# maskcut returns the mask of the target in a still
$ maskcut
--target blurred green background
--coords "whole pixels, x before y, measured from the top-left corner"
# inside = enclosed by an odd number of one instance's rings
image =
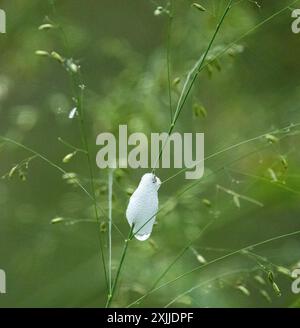
[[[62,163],[63,157],[71,151],[67,146],[58,141],[58,137],[81,148],[81,139],[77,119],[68,119],[69,112],[74,106],[70,80],[60,64],[50,59],[35,55],[36,50],[55,51],[79,63],[86,88],[84,92],[84,108],[99,205],[107,212],[107,171],[96,167],[96,136],[103,131],[117,134],[119,124],[128,124],[129,132],[142,132],[149,136],[151,132],[167,131],[170,123],[166,52],[169,19],[166,13],[155,17],[154,12],[158,4],[169,9],[167,1],[128,0],[98,1],[61,0],[55,2],[55,11],[48,1],[2,0],[0,6],[7,13],[7,34],[0,34],[0,135],[17,141],[39,152],[68,172],[74,172],[86,188],[91,190],[86,156],[78,152],[69,163]],[[205,162],[205,176],[196,186],[180,196],[176,196],[191,183],[181,174],[163,185],[159,192],[161,210],[150,240],[145,242],[131,241],[112,306],[126,306],[144,294],[183,248],[211,221],[209,228],[175,264],[161,282],[167,282],[196,267],[220,257],[231,251],[300,229],[299,212],[300,175],[299,135],[285,131],[279,139],[261,138],[225,152]],[[35,158],[8,177],[7,173],[16,165],[32,156],[27,150],[0,139],[0,233],[0,268],[7,272],[7,294],[0,294],[0,307],[104,307],[107,294],[100,256],[98,239],[99,227],[94,223],[82,221],[94,219],[92,202],[72,181],[63,179],[61,172],[39,158]],[[216,61],[212,61],[200,74],[175,128],[178,132],[205,132],[205,156],[237,143],[300,121],[299,46],[300,36],[291,32],[291,8],[284,11],[239,41]],[[204,284],[175,302],[171,306],[202,307],[286,307],[299,305],[299,297],[291,292],[291,279],[288,272],[300,261],[300,234],[252,248],[254,254],[237,254],[198,270],[150,295],[139,306],[155,307],[164,306],[177,296],[196,285]],[[172,103],[174,108],[187,73],[204,51],[226,6],[227,0],[200,1],[207,10],[202,12],[191,6],[192,1],[173,1],[173,18],[170,33],[170,81],[180,77],[180,82],[171,86]],[[235,1],[212,48],[211,54],[216,53],[247,32],[254,26],[288,5],[289,1],[245,1]],[[125,236],[128,232],[128,225],[124,215],[130,194],[146,171],[139,168],[114,171],[113,221]],[[113,275],[116,270],[124,242],[120,233],[113,228]],[[39,31],[37,27],[50,20],[64,28]],[[281,297],[277,296],[267,277],[268,270],[273,272],[275,281],[281,291]],[[178,171],[171,169],[158,169],[157,174],[163,181]],[[100,231],[105,241],[104,253],[108,253],[105,217]],[[230,190],[263,203],[263,207],[234,195]],[[65,219],[59,224],[50,224],[56,216]],[[70,225],[70,220],[84,220]]]

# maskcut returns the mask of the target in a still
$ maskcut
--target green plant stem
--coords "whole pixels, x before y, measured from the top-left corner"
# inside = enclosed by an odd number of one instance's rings
[[[109,284],[109,291],[108,295],[111,295],[112,291],[112,197],[113,177],[113,172],[114,171],[110,170],[108,176],[108,205],[109,211],[108,216],[109,220],[108,229],[108,233],[109,253],[109,265],[108,263],[109,274],[108,278]]]
[[[170,120],[172,124],[173,116],[172,101],[171,86],[170,67],[170,56],[171,36],[171,30],[173,18],[172,7],[172,0],[170,0],[169,5],[170,3],[170,8],[168,18],[168,23],[167,42],[167,68],[168,88],[169,104],[170,116]]]
[[[177,296],[164,306],[164,308],[168,308],[169,307],[178,300],[184,296],[191,293],[193,291],[207,285],[208,284],[210,284],[215,281],[219,279],[223,278],[237,274],[243,273],[247,273],[254,272],[260,269],[260,267],[258,266],[256,267],[255,267],[250,270],[246,268],[244,269],[239,269],[228,272],[223,273],[216,276],[212,278],[210,278],[193,287],[182,293]]]
[[[199,73],[204,66],[204,62],[211,47],[222,24],[227,14],[231,7],[232,1],[230,1],[218,25],[205,53],[200,61],[200,63],[196,70],[196,74],[193,76],[191,84],[189,86],[185,95],[181,94],[176,111],[170,126],[169,129],[168,135],[170,135],[174,128],[181,111],[185,103],[195,81]],[[125,243],[124,248],[119,267],[118,274],[115,281],[117,281],[127,250],[128,244],[128,239]],[[266,20],[256,26],[247,33],[243,35],[240,39],[244,38],[247,35],[281,12],[287,8],[284,9],[277,13],[271,16]],[[169,270],[177,260],[177,257],[165,271],[168,272]],[[107,306],[111,305],[110,304],[112,299],[112,295],[111,294],[109,300],[108,298]],[[182,252],[179,254],[178,259],[185,253],[185,247]],[[160,152],[159,156],[157,162],[160,158],[164,147],[163,147]],[[166,274],[160,275],[160,277],[155,284]],[[156,163],[153,169],[153,173],[155,171]],[[129,237],[129,241],[130,239],[133,237]],[[294,2],[295,4],[298,0]],[[169,72],[168,75],[169,77]]]
[[[0,140],[1,139],[4,141],[15,145],[26,150],[50,165],[51,166],[55,168],[62,173],[65,174],[68,172],[66,171],[58,165],[40,153],[29,147],[23,144],[9,138],[2,136],[0,136]],[[87,196],[91,199],[93,199],[93,197],[92,196],[80,182],[76,180],[75,184],[82,189]]]
[[[198,266],[195,268],[182,274],[168,282],[158,287],[156,290],[166,286],[190,274],[206,267],[213,264],[221,261],[229,257],[231,257],[240,253],[244,251],[250,250],[257,247],[276,241],[282,239],[300,234],[300,230],[298,230],[293,232],[273,237],[260,242],[255,243],[229,253],[230,254],[225,254],[225,255],[215,259],[205,264]]]
[[[203,160],[206,160],[212,158],[222,153],[240,146],[249,142],[257,140],[268,134],[269,133],[265,133],[265,134],[245,140],[234,145],[228,147],[222,150],[217,152],[210,155]],[[281,134],[286,133],[280,140],[289,135],[285,130],[290,129],[296,127],[300,125],[300,123],[296,123],[280,129],[276,130],[270,133],[277,134]],[[270,146],[270,144],[264,146],[259,149],[249,153],[231,161],[230,161],[228,165],[237,162],[237,161],[255,153]],[[189,190],[196,186],[199,182],[200,181],[195,181],[187,186],[184,190],[179,193],[176,198],[178,198]],[[133,238],[135,234],[139,232],[151,219],[159,213],[161,212],[161,210],[165,207],[161,207],[163,208],[160,208],[156,214],[155,214],[150,218],[133,234],[131,238]],[[204,177],[201,181],[206,178],[220,171],[224,170],[224,165],[217,170]],[[170,177],[163,181],[162,184],[168,181],[186,169],[184,169],[179,172],[173,176]],[[284,188],[288,191],[290,189]]]
[[[210,41],[203,55],[190,72],[187,78],[178,101],[176,109],[171,123],[168,130],[168,137],[165,141],[161,149],[158,157],[152,170],[153,174],[159,160],[160,160],[163,151],[168,141],[168,139],[174,129],[180,114],[185,104],[194,84],[201,69],[205,61],[215,39],[223,23],[225,18],[231,7],[233,0],[229,0],[228,4],[219,22],[218,23]]]
[[[158,284],[167,273],[173,266],[185,253],[195,241],[199,239],[209,227],[213,224],[214,220],[206,224],[197,237],[193,239],[184,247],[183,248],[174,259],[167,267],[163,272],[157,279],[150,290],[150,291],[154,289],[155,289]]]
[[[275,183],[272,181],[266,178],[252,174],[243,172],[230,169],[228,170],[236,174],[241,175],[255,179],[272,185],[282,189],[299,195],[300,194],[300,190],[296,190],[287,186],[282,183]]]
[[[185,103],[195,81],[198,75],[200,69],[203,64],[212,45],[227,14],[230,9],[233,0],[230,0],[220,20],[204,54],[200,63],[196,67],[196,73],[193,77],[189,87],[188,88],[186,93],[184,87],[179,99],[177,107],[173,118],[168,131],[168,136],[171,134],[175,126],[181,111]],[[127,250],[128,246],[128,241],[132,239],[131,232],[128,239],[125,242],[124,248],[120,263],[119,268],[120,269],[120,265],[122,266]],[[155,172],[156,164],[160,159],[164,148],[166,144],[167,140],[166,140],[160,152],[156,162],[152,171]],[[107,307],[109,307],[113,296],[113,292],[109,297],[107,301]],[[120,270],[119,269],[118,274],[115,280],[116,281],[119,275]],[[194,68],[193,71],[194,73]],[[115,282],[114,285],[115,287]],[[113,290],[114,292],[114,287]]]
[[[281,134],[285,132],[285,130],[294,128],[298,126],[300,126],[300,122],[297,122],[297,123],[278,129],[272,131],[267,133],[262,134],[258,136],[245,140],[239,142],[233,145],[227,147],[210,155],[207,156],[202,160],[196,163],[193,167],[193,168],[197,165],[206,160],[211,159],[228,151],[239,147],[245,144],[264,138],[266,135],[271,134],[278,135],[276,134]],[[192,169],[190,168],[183,168],[173,175],[161,182],[163,184],[171,180],[180,174],[186,171]]]
[[[298,235],[300,234],[300,230],[298,230],[293,232],[273,237],[260,242],[255,243],[239,249],[231,252],[220,257],[216,258],[211,261],[201,265],[191,270],[186,272],[171,280],[159,286],[142,296],[138,299],[127,306],[128,307],[130,307],[138,303],[145,298],[151,294],[159,290],[164,287],[168,286],[173,283],[184,277],[202,269],[206,268],[211,265],[226,259],[235,255],[239,254],[244,251],[250,250],[257,247],[270,243],[275,241],[293,236]]]
[[[209,222],[195,239],[189,242],[177,255],[174,259],[163,272],[156,281],[155,284],[142,298],[146,298],[152,292],[155,287],[164,277],[178,260],[184,255],[186,251],[205,231],[211,225],[216,221],[214,219],[213,221]],[[265,146],[260,148],[253,151],[252,152],[242,156],[230,162],[230,164],[232,164],[240,160],[256,153],[270,146],[271,145],[267,145]],[[199,183],[199,181],[196,181],[187,187],[176,196],[176,199],[180,197]],[[203,181],[203,179],[207,178],[213,174],[217,174],[216,173],[224,170],[224,166],[222,166],[222,167],[215,171],[204,177],[201,181]],[[164,208],[164,207],[159,210],[159,212]],[[129,306],[133,305],[133,303],[130,305]]]
[[[77,152],[82,152],[86,154],[86,151],[77,147],[72,145],[66,141],[64,140],[60,137],[58,137],[58,141],[65,145],[66,146],[76,151]]]
[[[216,55],[211,59],[214,60],[215,60],[219,58],[227,52],[231,47],[239,42],[259,28],[271,20],[285,11],[289,9],[298,2],[300,1],[300,0],[296,0],[291,3],[263,20],[259,23],[254,26],[246,32],[229,44],[226,48],[219,52],[220,53]],[[209,65],[209,63],[205,64],[198,70],[201,71]]]
[[[33,149],[25,145],[14,140],[0,135],[0,139],[4,141],[5,142],[10,143],[23,149],[35,155],[30,158],[38,158],[42,160],[48,164],[52,167],[56,169],[60,172],[64,174],[68,173],[68,172],[45,156]],[[75,180],[74,183],[76,185],[86,194],[91,201],[95,201],[93,197],[87,189],[77,180]],[[112,222],[112,224],[118,232],[120,236],[124,238],[123,234],[115,223]],[[105,214],[103,209],[99,206],[97,205],[99,209],[102,213],[104,217],[108,220],[108,218]],[[87,219],[85,219],[89,222],[91,222],[91,220]],[[97,220],[93,221],[93,222],[97,223]],[[86,151],[83,152],[86,153]]]
[[[83,106],[83,92],[84,86],[81,81],[79,77],[80,72],[76,73],[69,71],[68,72],[71,79],[71,85],[73,93],[76,99],[77,110],[79,115],[79,123],[82,141],[83,146],[86,153],[90,178],[91,192],[92,197],[95,216],[99,230],[97,234],[99,239],[101,258],[103,266],[104,274],[107,287],[108,289],[108,281],[106,265],[104,253],[103,248],[103,243],[101,234],[100,229],[100,217],[98,212],[98,208],[96,199],[95,186],[92,164],[88,143],[86,130],[85,129],[84,113]],[[62,34],[66,52],[69,52],[69,47],[68,40],[65,33],[63,28],[59,24],[59,28]],[[54,1],[50,0],[50,4],[51,4],[54,16],[56,14],[56,9]]]
[[[185,253],[189,248],[197,239],[201,237],[204,232],[216,221],[214,220],[206,224],[198,236],[194,239],[188,242],[188,243],[177,255],[174,259],[167,267],[163,272],[156,280],[154,284],[148,292],[135,302],[130,304],[128,307],[129,307],[134,304],[135,304],[140,300],[145,298],[152,293],[158,284],[170,270],[174,265]],[[237,159],[233,160],[230,164],[236,163],[235,162],[255,153],[256,153],[262,149],[266,148],[268,146],[264,146],[259,149],[240,157]],[[186,188],[180,193],[177,195],[176,199],[178,198],[189,190],[193,188],[198,182],[195,182]],[[222,167],[208,175],[206,178],[216,173],[224,170],[224,166],[222,166]],[[159,212],[164,208],[164,207],[159,210]],[[132,237],[133,238],[134,234]]]
[[[96,220],[98,224],[99,232],[96,233],[99,239],[100,247],[101,258],[103,266],[104,274],[107,287],[109,288],[107,273],[106,263],[103,248],[103,242],[102,237],[100,231],[100,217],[98,211],[97,203],[96,198],[94,178],[91,158],[89,148],[85,126],[84,114],[83,105],[83,90],[84,86],[81,82],[76,85],[76,81],[75,74],[70,73],[73,84],[74,90],[78,90],[75,94],[76,96],[77,108],[79,116],[80,128],[83,145],[85,152],[86,150],[86,155],[87,159],[89,172],[91,183],[90,182],[91,188],[91,192],[93,199],[94,211]]]
[[[195,66],[190,72],[188,76],[182,91],[177,105],[176,112],[177,112],[180,107],[183,107],[195,81],[198,75],[208,64],[204,64],[205,58],[210,50],[206,51],[206,55],[202,56]],[[295,4],[300,1],[300,0],[295,0],[295,1],[276,12],[259,23],[243,34],[230,44],[222,51],[213,58],[214,60],[221,57],[223,55],[235,44],[239,42],[259,28],[268,22],[288,9]],[[157,163],[161,157],[164,148],[168,140],[166,140],[160,152],[157,160],[152,171],[154,174]],[[230,2],[224,13],[222,17],[222,22],[220,21],[217,27],[219,29],[224,19],[231,6]],[[192,75],[196,70],[196,73],[192,79],[192,81],[188,87],[189,80]],[[169,134],[173,131],[172,125],[174,125],[177,123],[172,122],[170,127]],[[185,97],[184,94],[185,88],[187,88],[187,92]],[[213,39],[209,46],[209,49],[211,47],[214,40]],[[216,33],[214,33],[214,38],[216,37]],[[181,108],[179,112],[180,115]],[[174,118],[177,115],[175,114]],[[182,101],[182,106],[181,104]]]
[[[113,299],[118,281],[118,280],[120,276],[121,270],[123,266],[125,258],[127,253],[128,247],[128,245],[131,239],[132,233],[134,228],[134,224],[132,224],[130,231],[128,235],[128,238],[125,240],[123,249],[121,257],[116,274],[112,288],[111,294],[109,294],[107,300],[106,304],[106,308],[109,308]]]
[[[200,183],[198,182],[200,181],[196,181],[190,184],[184,189],[176,195],[176,199],[179,198],[188,191],[193,188]],[[268,147],[269,145],[265,146],[260,148],[261,149],[255,150],[245,155],[241,156],[236,159],[233,160],[226,164],[228,165],[232,164],[238,161],[261,150]],[[135,234],[137,234],[153,217],[157,215],[162,211],[164,207],[163,207],[159,209],[156,214],[155,214],[150,218],[133,234],[131,238],[133,238]],[[219,172],[224,170],[224,165],[218,169],[212,172],[206,176],[201,179],[201,182],[203,182],[203,179],[207,178]]]

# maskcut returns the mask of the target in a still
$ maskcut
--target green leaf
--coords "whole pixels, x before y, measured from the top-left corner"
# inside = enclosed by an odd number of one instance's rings
[[[250,296],[250,291],[243,285],[239,285],[235,287],[237,288],[237,289],[246,296]]]

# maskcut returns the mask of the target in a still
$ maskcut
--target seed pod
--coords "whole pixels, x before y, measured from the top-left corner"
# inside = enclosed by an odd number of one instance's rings
[[[269,271],[268,274],[268,279],[270,283],[273,283],[274,281],[274,276],[272,271]]]
[[[46,56],[44,57],[49,56],[51,55],[46,51],[42,50],[38,50],[34,52],[36,53],[35,54],[39,56]]]
[[[163,7],[159,6],[155,9],[154,14],[155,16],[159,16],[163,13],[164,9]]]
[[[76,153],[76,151],[72,152],[74,153],[70,153],[65,156],[62,160],[63,163],[67,163],[70,162],[70,161]]]
[[[262,285],[265,285],[266,283],[264,279],[259,275],[256,275],[254,278],[256,281]]]
[[[278,286],[274,281],[272,284],[272,287],[276,295],[279,297],[282,295],[281,292],[281,291]]]
[[[79,68],[75,63],[71,63],[69,66],[70,70],[74,73],[77,73],[79,69]]]
[[[277,269],[278,272],[289,277],[291,277],[291,271],[288,269],[282,266],[278,266]]]
[[[266,134],[265,137],[268,142],[272,144],[277,143],[279,140],[277,137],[271,134]]]
[[[12,178],[14,174],[15,174],[18,167],[17,165],[13,167],[10,171],[8,175],[9,178]]]
[[[69,184],[77,184],[78,182],[78,178],[76,173],[72,172],[67,172],[63,174],[62,178]]]
[[[193,110],[195,117],[199,117],[202,116],[204,118],[208,117],[207,116],[207,112],[203,105],[198,104],[194,104],[193,106]]]
[[[235,287],[240,291],[246,296],[250,296],[250,291],[243,285],[239,285]]]
[[[262,290],[259,291],[262,296],[269,302],[270,302],[271,304],[272,300],[268,293],[266,292],[268,291]]]
[[[134,188],[130,187],[127,187],[129,188],[125,188],[127,189],[125,190],[127,194],[127,195],[131,196],[134,192]]]
[[[56,224],[61,223],[65,220],[64,219],[60,217],[57,217],[51,220],[51,224]]]
[[[51,57],[56,60],[60,63],[64,63],[65,60],[61,55],[54,51],[51,52]]]
[[[175,79],[174,77],[173,83],[172,81],[173,86],[177,86],[180,82],[181,81],[180,77],[176,77]]]
[[[233,201],[237,208],[240,208],[240,203],[239,196],[237,195],[233,195]]]
[[[205,258],[200,254],[199,255],[198,253],[196,257],[198,262],[202,264],[205,264],[207,262]]]
[[[73,119],[77,113],[77,107],[74,107],[69,113],[68,117],[70,118],[68,119]]]
[[[107,231],[107,226],[106,222],[102,221],[104,222],[101,222],[100,227],[100,232],[104,233],[105,232]]]
[[[43,24],[39,26],[38,29],[39,30],[48,30],[53,28],[55,27],[51,24]]]
[[[19,171],[19,177],[21,180],[21,181],[25,182],[27,178],[26,179],[26,175],[24,171],[20,170]]]
[[[193,3],[192,6],[193,7],[199,10],[200,11],[204,12],[205,11],[207,10],[201,5],[197,3]]]
[[[288,163],[286,157],[281,155],[280,158],[281,163],[283,166],[283,167],[285,170],[288,169]]]
[[[79,70],[79,66],[72,60],[74,59],[68,59],[66,62],[66,68],[73,73],[75,73],[76,74]]]
[[[271,285],[273,289],[273,290],[278,297],[282,296],[281,295],[281,292],[279,287],[274,280],[274,276],[272,271],[269,271],[268,274],[268,279],[271,284]]]
[[[229,56],[233,57],[240,53],[242,53],[244,50],[244,46],[236,44],[235,44],[226,51]]]
[[[210,208],[212,206],[211,201],[207,199],[203,199],[202,202],[206,207]]]
[[[268,168],[268,172],[271,178],[272,182],[278,182],[278,179],[276,174],[272,168]]]

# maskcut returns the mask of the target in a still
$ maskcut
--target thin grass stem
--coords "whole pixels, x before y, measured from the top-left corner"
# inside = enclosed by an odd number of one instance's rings
[[[263,138],[269,134],[273,134],[273,135],[277,134],[281,134],[285,132],[285,131],[295,127],[300,126],[300,122],[297,122],[297,123],[278,129],[272,131],[267,133],[262,134],[258,136],[245,140],[239,142],[233,145],[227,147],[210,155],[207,156],[203,159],[197,162],[193,167],[185,168],[182,169],[170,177],[164,180],[161,184],[163,184],[173,179],[179,175],[179,174],[183,173],[188,170],[209,159],[211,159],[226,152],[230,150],[232,150],[246,144]]]
[[[257,247],[270,243],[275,241],[293,236],[299,235],[300,234],[300,230],[298,230],[293,232],[273,237],[260,242],[255,243],[244,247],[224,255],[204,264],[200,265],[193,269],[184,273],[169,281],[157,287],[148,293],[142,296],[138,299],[127,306],[128,307],[130,307],[138,303],[145,298],[150,295],[164,287],[168,286],[182,278],[183,278],[197,271],[201,270],[210,266],[213,264],[220,262],[224,260],[240,253],[244,251],[250,250]]]
[[[223,273],[216,276],[212,278],[206,280],[197,285],[196,285],[191,288],[180,294],[174,298],[168,303],[164,306],[164,308],[168,308],[169,307],[177,301],[184,296],[189,294],[195,290],[207,285],[219,279],[220,279],[234,275],[244,273],[254,272],[258,270],[259,268],[260,267],[255,267],[250,270],[248,269],[239,269],[228,272]]]
[[[215,39],[231,7],[233,0],[229,0],[228,4],[222,16],[217,25],[215,30],[205,51],[202,57],[197,61],[195,65],[189,73],[179,98],[176,109],[174,114],[173,119],[169,127],[168,136],[164,142],[157,159],[154,165],[152,172],[154,173],[159,160],[160,160],[163,151],[173,130],[174,129],[180,114],[186,102],[199,73],[201,68],[205,61]]]
[[[109,207],[108,216],[109,220],[108,229],[108,233],[109,253],[109,260],[108,267],[109,273],[108,277],[109,283],[109,295],[111,295],[112,291],[112,198],[113,178],[113,170],[109,170],[108,179],[108,209]]]
[[[71,81],[71,85],[76,102],[78,114],[79,114],[79,124],[81,135],[83,147],[86,154],[90,179],[91,195],[92,195],[94,211],[96,220],[98,223],[99,231],[97,234],[99,240],[101,257],[105,279],[106,285],[108,289],[108,281],[106,263],[103,248],[103,243],[102,236],[100,232],[100,216],[99,216],[95,190],[95,184],[93,170],[86,130],[85,123],[85,115],[83,105],[83,91],[85,87],[81,80],[80,71],[76,73],[71,71],[68,71]],[[59,28],[62,34],[66,50],[68,53],[69,47],[68,40],[65,33],[63,28],[59,24]],[[53,1],[51,3],[54,15],[56,14],[56,9],[55,5]]]
[[[172,123],[173,118],[172,99],[171,86],[170,61],[170,57],[171,37],[171,31],[173,18],[172,5],[172,0],[169,1],[169,6],[168,23],[167,42],[167,69],[168,89],[169,102],[170,118],[170,122]]]
[[[98,227],[100,228],[100,217],[98,212],[98,208],[96,199],[95,186],[93,170],[91,158],[89,148],[85,126],[84,114],[83,105],[83,84],[79,83],[77,86],[77,91],[75,95],[77,104],[77,108],[79,115],[79,119],[81,135],[83,142],[83,147],[86,152],[88,167],[90,178],[91,193],[93,198],[93,204],[95,216],[98,223]],[[105,279],[108,288],[108,281],[106,263],[103,248],[103,242],[101,234],[99,228],[99,232],[97,235],[99,240],[101,257]],[[76,89],[76,83],[75,74],[70,73],[72,81]]]
[[[111,294],[109,294],[107,299],[106,306],[104,307],[109,308],[110,306],[112,301],[115,294],[116,287],[119,279],[122,268],[123,267],[125,258],[127,253],[128,247],[129,241],[130,243],[132,233],[134,228],[134,224],[133,223],[129,232],[128,237],[124,242],[124,245],[121,257],[116,274],[113,284]]]

